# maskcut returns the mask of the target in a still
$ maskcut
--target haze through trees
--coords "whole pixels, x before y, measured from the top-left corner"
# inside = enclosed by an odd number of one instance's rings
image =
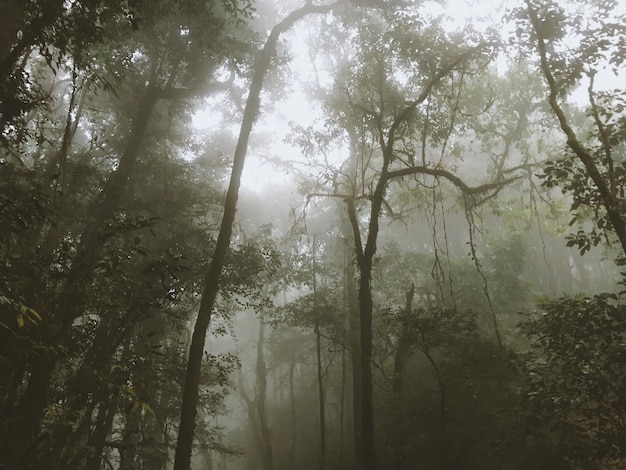
[[[431,2],[254,2],[46,0],[2,3],[0,35],[0,465],[11,469],[82,468],[362,469],[619,468],[624,466],[623,273],[626,233],[624,226],[624,89],[599,88],[611,73],[623,73],[626,24],[617,2],[523,1],[491,20],[475,20],[454,30]],[[240,188],[247,154],[277,164],[265,188]],[[201,107],[221,118],[204,132],[193,124]],[[302,108],[283,121],[281,101],[296,95]]]

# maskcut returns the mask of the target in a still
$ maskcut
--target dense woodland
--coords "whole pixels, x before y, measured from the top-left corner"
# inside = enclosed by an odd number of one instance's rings
[[[491,470],[624,469],[626,464],[626,154],[626,12],[617,0],[522,0],[495,5],[492,1],[347,0],[325,1],[223,0],[2,0],[0,4],[0,466],[4,470],[78,469],[213,470]]]

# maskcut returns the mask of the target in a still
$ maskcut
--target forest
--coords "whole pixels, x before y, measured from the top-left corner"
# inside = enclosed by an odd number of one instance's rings
[[[616,0],[161,0],[0,0],[0,470],[616,470],[626,468],[626,7]]]

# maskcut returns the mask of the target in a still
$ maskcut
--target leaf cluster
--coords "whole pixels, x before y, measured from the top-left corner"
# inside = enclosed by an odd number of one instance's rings
[[[528,421],[536,431],[553,439],[562,458],[574,465],[590,468],[600,463],[609,463],[626,459],[625,419],[626,413],[626,309],[614,294],[602,294],[592,297],[564,297],[551,301],[544,301],[539,306],[540,310],[519,326],[521,330],[531,341],[531,348],[526,359],[530,384],[527,391]]]

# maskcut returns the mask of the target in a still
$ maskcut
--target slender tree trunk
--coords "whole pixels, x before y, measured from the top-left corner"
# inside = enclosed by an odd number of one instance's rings
[[[371,294],[371,280],[372,262],[371,258],[365,258],[360,264],[359,295],[360,318],[361,372],[361,410],[363,470],[376,470],[376,462],[375,443],[373,385],[373,377],[371,365],[372,355],[372,320],[373,306]]]
[[[117,408],[119,392],[115,392],[106,403],[101,403],[93,432],[90,439],[90,442],[93,448],[93,452],[84,468],[87,470],[100,470],[104,452],[106,437],[110,434],[113,424],[114,418],[117,412]],[[78,466],[73,468],[79,468]]]
[[[355,463],[357,468],[362,468],[361,460],[362,454],[362,437],[361,414],[362,403],[361,396],[361,360],[360,337],[360,325],[358,303],[358,291],[356,283],[356,272],[354,260],[354,237],[348,221],[344,219],[343,227],[344,247],[344,281],[346,301],[349,324],[349,347],[351,363],[352,405],[352,428]]]
[[[394,470],[403,470],[405,466],[407,439],[406,430],[404,426],[405,421],[403,411],[402,400],[405,387],[405,374],[406,364],[411,354],[411,332],[408,327],[408,319],[412,312],[412,305],[415,289],[414,283],[411,286],[406,293],[405,306],[400,319],[401,329],[394,357],[394,367],[392,383],[393,406],[396,419],[396,430],[393,441],[394,448],[393,465]]]
[[[267,391],[267,369],[264,357],[264,334],[265,324],[263,314],[259,322],[259,336],[257,346],[257,353],[256,376],[258,395],[256,399],[261,444],[262,466],[263,470],[273,470],[273,455],[271,437],[271,432],[269,428],[266,411]]]
[[[292,356],[289,371],[289,396],[291,412],[291,437],[288,456],[288,468],[294,468],[294,460],[297,443],[297,417],[295,397],[295,391],[294,376],[296,364],[295,356]]]
[[[253,400],[250,398],[245,389],[241,369],[238,370],[238,390],[246,405],[246,409],[248,416],[250,427],[250,429],[254,443],[254,452],[248,452],[248,467],[255,469],[257,468],[257,463],[262,453],[262,440],[256,403],[257,397]]]
[[[320,452],[319,460],[319,466],[320,470],[324,470],[326,457],[326,434],[325,411],[324,386],[323,383],[323,369],[321,351],[321,333],[319,323],[317,320],[314,329],[316,340],[317,375],[318,391],[319,413]]]
[[[54,327],[49,333],[48,341],[55,345],[65,338],[71,328],[73,320],[79,316],[84,305],[86,281],[91,278],[99,249],[102,243],[101,236],[107,221],[117,211],[124,189],[132,171],[140,149],[157,96],[154,90],[148,89],[136,115],[127,145],[116,170],[110,177],[106,187],[95,204],[91,219],[82,235],[74,265],[52,308]],[[19,436],[17,450],[22,449],[21,461],[29,457],[24,452],[33,450],[31,443],[36,437],[47,401],[47,392],[58,358],[57,354],[49,352],[32,359],[28,383],[17,407],[17,415],[22,420],[15,433]]]
[[[456,176],[448,172],[422,167],[410,167],[390,172],[390,165],[394,157],[394,146],[397,139],[396,132],[414,110],[428,98],[434,86],[466,59],[484,46],[477,46],[462,54],[439,70],[423,89],[418,98],[410,103],[394,120],[386,134],[383,129],[379,128],[379,144],[381,149],[383,162],[369,204],[369,217],[365,242],[361,238],[361,230],[356,210],[354,198],[345,198],[349,218],[353,233],[356,258],[359,274],[359,290],[358,294],[360,330],[361,402],[361,423],[362,431],[361,458],[357,458],[357,466],[365,470],[373,470],[377,468],[374,433],[374,425],[373,376],[371,367],[372,351],[372,321],[373,307],[371,286],[373,261],[377,248],[377,241],[380,228],[379,224],[386,190],[390,180],[410,174],[423,173],[446,177],[465,190],[472,190]]]
[[[434,359],[428,348],[424,348],[423,352],[428,361],[431,365],[439,388],[439,444],[440,466],[441,470],[446,468],[447,452],[446,422],[447,404],[447,387],[438,365]]]
[[[255,462],[259,461],[263,470],[273,470],[273,460],[271,440],[271,433],[267,421],[266,410],[267,388],[267,374],[264,356],[264,321],[262,316],[259,321],[259,333],[257,345],[257,357],[255,371],[256,384],[254,399],[250,399],[245,389],[241,369],[239,371],[239,391],[245,402],[255,445],[256,457]]]
[[[141,417],[139,411],[134,409],[132,406],[128,406],[125,411],[123,435],[122,440],[124,445],[120,450],[120,460],[118,470],[132,470],[137,468],[138,447],[140,442],[140,435]]]
[[[405,306],[400,319],[401,329],[394,357],[394,373],[392,383],[392,391],[395,400],[399,399],[404,390],[404,384],[406,364],[410,356],[411,340],[411,332],[408,326],[408,318],[411,314],[412,310],[412,305],[415,289],[414,283],[407,291],[406,294]]]
[[[353,231],[357,264],[359,271],[358,293],[360,332],[361,365],[361,415],[362,437],[361,462],[357,461],[362,466],[363,470],[373,470],[377,468],[375,445],[374,403],[373,396],[373,377],[371,365],[373,344],[372,325],[373,306],[371,286],[373,262],[373,258],[376,252],[379,223],[384,196],[388,181],[388,169],[394,147],[390,145],[385,150],[384,161],[378,181],[371,199],[368,229],[365,246],[361,238],[361,232],[353,199],[346,199],[348,215]]]
[[[339,421],[339,466],[343,467],[345,463],[345,450],[344,448],[345,444],[344,439],[345,441],[345,396],[346,374],[346,351],[344,347],[341,353],[341,373],[340,396]]]
[[[273,28],[267,39],[255,66],[234,156],[229,185],[224,204],[224,211],[214,253],[205,279],[201,302],[191,341],[183,392],[180,423],[175,456],[174,470],[189,470],[190,466],[199,390],[201,368],[207,329],[210,323],[213,307],[217,296],[221,274],[231,237],[236,210],[239,189],[250,135],[260,107],[260,96],[264,78],[271,65],[271,60],[275,53],[279,36],[307,14],[329,12],[335,5],[317,6],[308,4],[293,12]]]
[[[312,273],[313,275],[312,284],[314,303],[313,308],[313,312],[315,316],[314,332],[316,340],[317,383],[318,389],[319,422],[320,444],[319,449],[320,453],[319,458],[319,466],[320,470],[324,470],[325,464],[326,443],[325,406],[324,397],[323,370],[321,350],[320,312],[318,311],[317,292],[317,273],[316,252],[317,242],[314,235],[312,243]]]

